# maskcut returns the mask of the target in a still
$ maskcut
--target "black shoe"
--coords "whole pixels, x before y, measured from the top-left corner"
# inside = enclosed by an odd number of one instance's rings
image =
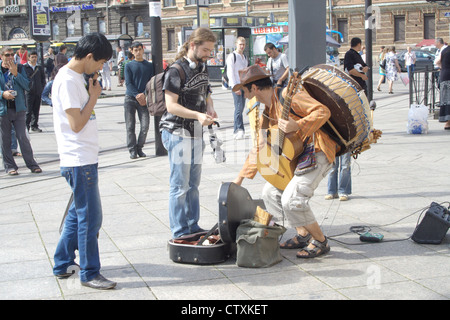
[[[135,150],[131,150],[133,151],[130,151],[130,158],[133,159],[137,159],[138,158],[137,154]]]
[[[146,157],[146,154],[141,150],[143,149],[137,149],[137,153],[139,157]]]
[[[42,132],[42,130],[38,127],[33,127],[30,129],[34,132]]]
[[[109,280],[105,278],[100,274],[97,274],[99,275],[90,281],[85,282],[81,281],[81,285],[92,288],[97,289],[104,290],[113,289],[116,285],[118,283]]]
[[[55,275],[58,279],[64,279],[68,278],[77,273],[78,272],[75,272],[80,270],[80,266],[79,265],[75,263],[67,268],[66,273]]]

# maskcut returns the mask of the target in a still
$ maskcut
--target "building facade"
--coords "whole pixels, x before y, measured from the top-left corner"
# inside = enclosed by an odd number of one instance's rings
[[[101,1],[89,0],[71,1],[49,0],[51,36],[52,41],[65,41],[69,38],[76,39],[87,33],[96,31],[104,33],[120,45],[119,36],[126,34],[150,47],[150,29],[149,4],[147,0],[105,0]],[[400,50],[409,45],[414,46],[423,40],[441,37],[446,41],[450,41],[450,8],[426,1],[400,0],[395,1],[372,0],[375,21],[373,21],[373,47],[375,52],[382,46],[394,45]],[[222,32],[221,39],[225,42],[240,34],[250,38],[249,29],[271,22],[284,24],[288,21],[288,0],[210,0],[209,13],[211,27]],[[179,46],[196,22],[197,14],[196,0],[161,0],[162,41],[164,59],[173,60]],[[348,48],[349,39],[356,36],[364,40],[365,10],[365,0],[323,0],[327,8],[327,19],[324,23],[343,34],[344,38],[340,51],[345,52]],[[0,40],[3,45],[7,41],[11,43],[33,43],[30,34],[27,0],[0,0]],[[231,32],[234,26],[235,32]]]
[[[433,39],[439,37],[443,38],[446,42],[450,41],[450,36],[449,31],[450,21],[448,15],[450,15],[450,9],[445,6],[425,1],[397,0],[398,1],[376,0],[372,0],[372,11],[374,18],[370,23],[372,34],[373,52],[377,54],[381,46],[395,46],[397,51],[403,49],[409,46],[413,47],[420,43],[425,39]],[[353,37],[360,37],[364,42],[365,36],[365,1],[357,0],[337,0],[331,1],[331,10],[328,10],[329,25],[332,21],[332,28],[342,33],[345,40],[340,51],[345,52],[349,47],[349,40]],[[427,43],[435,43],[432,40]]]

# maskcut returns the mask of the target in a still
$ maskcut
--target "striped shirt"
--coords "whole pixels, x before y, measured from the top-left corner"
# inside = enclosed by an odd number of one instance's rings
[[[333,163],[335,159],[336,153],[340,148],[336,142],[320,129],[327,121],[331,115],[330,110],[325,106],[310,96],[306,91],[302,90],[292,98],[291,109],[296,113],[288,115],[299,124],[300,128],[296,133],[302,141],[306,141],[306,139],[314,134],[315,152],[323,151],[329,162]],[[253,179],[257,172],[256,160],[257,156],[257,148],[254,146],[250,152],[239,174],[240,177]],[[282,106],[277,102],[275,93],[272,98],[272,104],[268,110],[269,126],[273,126],[277,124],[277,120],[280,116],[282,111]],[[259,122],[262,123],[264,116],[263,114]]]

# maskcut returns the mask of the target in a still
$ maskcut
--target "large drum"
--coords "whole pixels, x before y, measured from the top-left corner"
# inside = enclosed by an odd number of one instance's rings
[[[367,140],[372,129],[372,118],[367,97],[359,84],[347,74],[332,66],[326,65],[316,65],[303,74],[304,81],[303,86],[308,93],[315,99],[329,108],[331,112],[331,118],[321,129],[330,135],[341,147],[341,151],[336,155],[352,152],[362,146],[364,141]]]

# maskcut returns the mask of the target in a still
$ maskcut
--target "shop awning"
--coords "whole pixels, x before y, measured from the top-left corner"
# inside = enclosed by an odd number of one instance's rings
[[[20,40],[16,40],[0,41],[0,45],[1,47],[5,46],[9,46],[13,47],[20,46],[23,44],[30,45],[35,45],[36,43],[36,41],[34,40],[22,39]]]
[[[435,45],[435,39],[425,39],[420,42],[416,44],[416,47],[428,46],[432,46]]]
[[[110,34],[104,36],[110,41],[124,40],[127,41],[133,41],[133,37],[127,34]],[[62,42],[67,43],[76,43],[82,38],[79,36],[77,37],[69,37],[67,38]]]

